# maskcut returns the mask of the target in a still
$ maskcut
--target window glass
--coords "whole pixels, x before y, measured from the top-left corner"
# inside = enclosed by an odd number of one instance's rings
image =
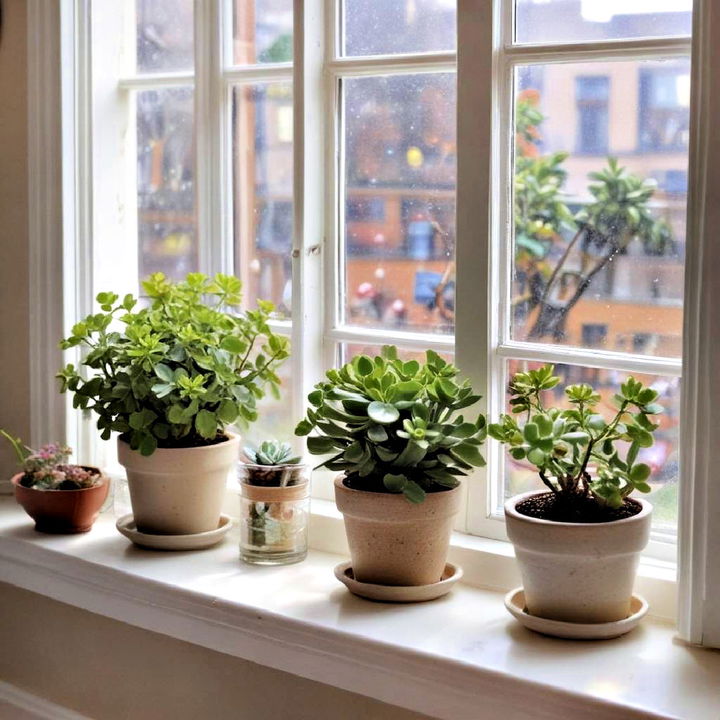
[[[138,240],[139,244],[139,277],[143,278],[154,272],[162,272],[171,277],[178,279],[197,269],[196,209],[195,200],[195,164],[193,90],[189,87],[141,91],[136,93],[137,173]]]
[[[655,390],[661,395],[658,401],[666,411],[657,417],[660,427],[654,433],[655,442],[652,447],[641,449],[637,460],[651,466],[652,472],[648,482],[652,489],[651,494],[636,493],[653,504],[653,528],[675,530],[677,523],[678,483],[679,463],[679,427],[681,383],[679,378],[635,373],[623,373],[573,365],[555,364],[555,373],[562,378],[560,384],[552,390],[544,393],[543,402],[546,406],[570,407],[565,398],[564,389],[567,384],[588,383],[602,396],[597,411],[607,418],[614,416],[613,395],[619,391],[620,385],[629,374]],[[545,488],[537,475],[536,469],[526,461],[516,461],[507,453],[505,459],[505,498],[524,492]],[[512,360],[507,363],[506,370],[508,379],[515,373],[539,368],[543,364]],[[623,457],[627,446],[619,442],[618,447]],[[506,412],[511,412],[508,405]]]
[[[359,0],[346,0],[342,3],[343,15],[343,41],[342,54],[354,56],[431,52],[436,51],[453,51],[456,46],[456,0]]]
[[[136,0],[136,59],[137,71],[142,73],[192,70],[194,63],[193,0]]]
[[[232,7],[233,17],[233,47],[232,52],[233,62],[238,65],[261,63],[272,63],[291,62],[293,55],[293,0],[234,0]]]
[[[345,194],[344,201],[345,317],[347,323],[379,328],[451,333],[454,327],[456,138],[455,133],[455,75],[443,73],[349,79],[344,81],[344,159]]]
[[[233,165],[234,187],[233,195],[236,271],[243,281],[245,301],[248,307],[254,307],[258,298],[274,302],[278,317],[290,317],[292,297],[291,279],[292,275],[291,258],[293,223],[293,114],[291,85],[284,83],[268,83],[236,86],[233,90]]]
[[[374,357],[381,354],[382,349],[382,345],[357,343],[343,343],[338,346],[338,361],[339,365],[349,362],[358,355],[365,355],[370,357]],[[398,347],[398,358],[405,362],[412,360],[416,360],[423,363],[426,359],[426,349],[414,348]],[[455,363],[453,352],[436,350],[436,352],[445,360],[450,363]]]
[[[692,0],[516,0],[516,41],[520,43],[588,42],[646,37],[665,37],[691,35]]]
[[[634,61],[548,64],[519,67],[516,73],[514,220],[514,265],[510,319],[512,339],[679,358],[681,346],[688,148],[688,126],[687,59],[663,61]]]

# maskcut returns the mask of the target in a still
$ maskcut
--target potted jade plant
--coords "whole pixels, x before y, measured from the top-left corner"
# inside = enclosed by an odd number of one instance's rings
[[[379,357],[358,356],[341,368],[327,372],[327,380],[318,384],[308,398],[311,407],[296,429],[298,435],[318,434],[309,437],[306,444],[313,455],[332,455],[319,466],[343,473],[335,478],[335,502],[342,513],[351,554],[353,579],[365,583],[393,586],[421,586],[439,582],[444,572],[453,520],[460,506],[459,478],[485,463],[479,449],[486,436],[484,416],[471,423],[456,413],[478,401],[467,381],[457,382],[458,369],[431,350],[427,352],[425,362],[399,360],[396,347],[386,346]]]
[[[565,387],[567,408],[546,406],[546,393],[560,383],[550,365],[514,375],[510,385],[512,414],[525,417],[521,424],[511,415],[503,415],[498,423],[489,425],[489,435],[507,445],[512,458],[534,466],[546,490],[525,493],[507,500],[505,507],[508,536],[513,543],[521,571],[527,612],[536,617],[573,623],[613,623],[629,617],[634,579],[639,557],[649,538],[652,507],[647,501],[629,497],[633,491],[649,492],[650,466],[637,461],[640,450],[653,445],[653,433],[658,426],[651,417],[664,410],[657,402],[658,393],[630,376],[612,399],[614,411],[607,419],[597,411],[602,397],[587,383]]]
[[[70,464],[71,449],[57,443],[47,444],[34,451],[19,440],[1,429],[0,433],[12,444],[22,470],[11,478],[17,501],[34,521],[36,530],[48,533],[82,533],[90,530],[108,494],[110,480],[95,467]]]
[[[241,508],[240,527],[241,539],[240,543],[241,557],[248,563],[269,565],[288,564],[303,560],[307,554],[307,516],[309,504],[309,467],[301,463],[301,458],[295,455],[289,443],[266,439],[255,448],[245,447],[244,452],[247,461],[239,463],[238,470]]]
[[[119,460],[126,468],[135,523],[139,531],[152,534],[189,535],[217,530],[227,477],[239,455],[239,437],[227,429],[232,423],[249,423],[257,418],[256,403],[268,385],[276,394],[280,381],[274,371],[288,355],[288,340],[272,333],[267,323],[274,306],[259,300],[258,309],[241,312],[241,282],[235,277],[219,274],[211,279],[200,273],[191,273],[184,282],[173,283],[158,272],[143,283],[148,305],[136,310],[137,300],[130,294],[121,299],[111,292],[97,295],[101,311],[76,324],[60,346],[65,349],[77,346],[87,349],[82,363],[88,370],[87,377],[70,364],[59,373],[63,391],[74,392],[74,406],[98,414],[97,426],[106,441],[117,431]]]

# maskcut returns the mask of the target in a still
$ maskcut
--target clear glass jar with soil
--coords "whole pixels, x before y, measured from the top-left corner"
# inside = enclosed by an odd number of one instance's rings
[[[277,565],[290,564],[302,561],[307,555],[308,522],[310,479],[310,466],[301,464],[268,466],[249,463],[238,463],[238,475],[240,490],[240,556],[245,562],[261,565]]]

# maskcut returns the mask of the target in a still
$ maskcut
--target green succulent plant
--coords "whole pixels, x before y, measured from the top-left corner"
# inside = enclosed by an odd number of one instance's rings
[[[526,460],[536,467],[543,483],[567,506],[589,500],[614,508],[622,506],[626,497],[635,490],[646,493],[652,490],[647,482],[652,470],[647,464],[637,462],[639,450],[653,445],[653,432],[659,427],[650,417],[663,412],[663,407],[656,403],[659,393],[631,377],[621,384],[620,392],[612,397],[617,410],[611,419],[607,420],[595,410],[601,397],[589,384],[570,385],[564,390],[571,407],[567,409],[543,406],[543,393],[554,388],[560,381],[549,364],[539,369],[516,374],[510,384],[512,415],[502,414],[499,423],[489,424],[488,435],[509,446],[511,456],[517,460]],[[617,446],[618,441],[628,445],[623,458]],[[521,427],[513,415],[526,414],[525,422]]]
[[[385,346],[378,357],[358,356],[341,368],[328,371],[326,381],[318,383],[308,397],[311,407],[296,429],[296,434],[303,436],[315,431],[307,440],[308,451],[316,455],[332,455],[319,466],[344,473],[353,488],[380,492],[403,493],[410,502],[421,503],[426,493],[456,487],[460,478],[485,462],[479,449],[486,436],[485,419],[481,414],[474,423],[467,421],[456,412],[479,401],[467,381],[457,382],[458,369],[431,350],[426,352],[426,363],[399,360],[395,346]]]
[[[78,346],[88,350],[81,363],[90,373],[69,364],[58,374],[62,392],[73,392],[73,407],[93,411],[98,415],[97,426],[106,441],[115,431],[127,438],[132,448],[150,456],[157,447],[185,447],[212,443],[229,424],[246,425],[257,418],[256,402],[264,396],[267,386],[277,397],[280,380],[274,371],[289,354],[288,340],[271,332],[268,322],[274,305],[258,300],[258,309],[241,312],[241,280],[221,273],[212,278],[193,272],[182,282],[174,283],[158,272],[142,283],[150,306],[135,311],[137,301],[130,293],[121,300],[115,293],[103,292],[96,297],[102,312],[91,314],[72,328],[71,335],[60,343],[63,350]]]
[[[298,464],[301,460],[300,456],[294,455],[291,445],[286,442],[280,442],[276,440],[263,441],[256,449],[249,447],[244,447],[244,452],[247,457],[252,463],[265,466],[292,465]]]

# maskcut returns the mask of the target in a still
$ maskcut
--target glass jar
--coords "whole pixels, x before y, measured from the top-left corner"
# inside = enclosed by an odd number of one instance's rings
[[[238,466],[238,476],[240,487],[240,555],[245,562],[262,565],[278,565],[295,563],[303,560],[307,554],[307,532],[309,505],[310,467],[302,464],[293,465],[266,466],[240,462]]]

